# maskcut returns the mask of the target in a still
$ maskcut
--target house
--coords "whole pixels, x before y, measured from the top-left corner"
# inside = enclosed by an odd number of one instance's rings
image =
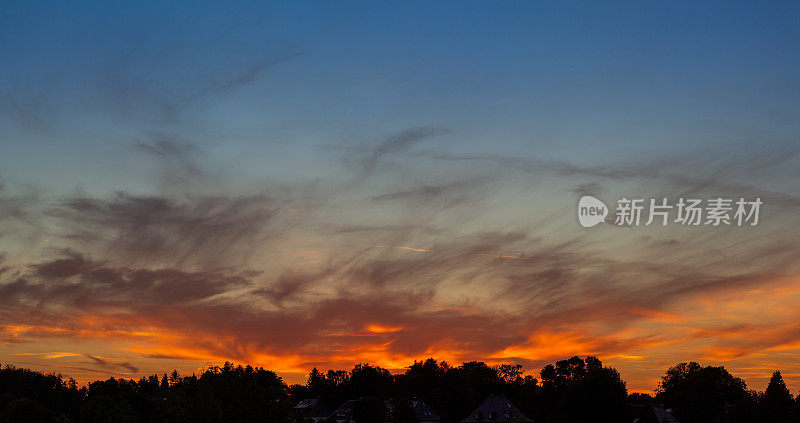
[[[311,421],[315,423],[324,421],[327,417],[331,415],[331,410],[327,407],[318,399],[306,399],[301,401],[294,407],[295,415],[305,421]]]
[[[417,420],[420,423],[436,422],[440,422],[441,418],[430,409],[423,401],[419,400],[414,400],[411,404],[416,414]]]
[[[656,406],[634,406],[634,413],[635,417],[632,423],[679,423],[679,421],[672,415],[671,410]]]
[[[417,422],[422,423],[427,423],[440,422],[441,420],[440,416],[435,413],[421,400],[414,399],[410,401],[410,405],[414,412],[415,413]],[[397,401],[392,399],[385,402],[387,410],[387,416],[391,416],[396,405]]]
[[[358,403],[358,400],[347,400],[339,407],[329,416],[327,421],[337,423],[355,423],[354,416],[354,412]]]
[[[505,396],[499,395],[491,395],[466,418],[461,421],[463,423],[480,423],[503,422],[534,422],[527,417],[508,400]]]

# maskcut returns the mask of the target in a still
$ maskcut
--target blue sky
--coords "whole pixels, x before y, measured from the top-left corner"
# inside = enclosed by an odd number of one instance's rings
[[[26,4],[4,6],[2,56],[4,105],[3,141],[11,150],[31,159],[18,171],[32,173],[78,164],[87,153],[101,160],[116,155],[145,131],[181,132],[199,144],[232,153],[244,144],[294,143],[291,149],[347,139],[387,134],[420,124],[453,127],[454,135],[443,142],[465,152],[504,151],[539,154],[581,161],[604,159],[680,153],[701,143],[715,149],[761,143],[780,145],[795,142],[798,89],[797,5],[792,3],[748,4],[662,4],[634,2],[609,8],[598,4],[476,3],[333,4],[292,3],[242,6],[142,3]],[[108,169],[73,174],[62,168],[68,176],[62,183],[91,185],[94,178],[108,179]],[[5,154],[3,166],[19,166],[19,154]]]
[[[0,358],[92,377],[109,371],[131,376],[165,367],[192,369],[204,362],[230,360],[274,367],[291,380],[302,380],[309,367],[341,366],[365,360],[396,369],[429,355],[452,360],[518,361],[530,368],[573,354],[595,354],[620,368],[634,390],[650,390],[660,372],[680,360],[698,358],[727,365],[759,387],[776,367],[798,388],[795,302],[800,296],[796,258],[800,116],[800,5],[795,2],[658,3],[418,2],[303,2],[218,4],[187,2],[6,2],[0,8],[0,261],[0,288],[8,303],[0,315],[0,339],[9,346]],[[580,228],[574,214],[578,196],[589,193],[611,203],[622,196],[764,198],[764,223],[755,228]],[[755,314],[740,299],[771,309]]]

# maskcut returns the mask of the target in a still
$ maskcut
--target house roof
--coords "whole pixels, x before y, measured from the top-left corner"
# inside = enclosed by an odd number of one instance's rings
[[[534,422],[528,418],[518,409],[503,395],[491,395],[466,418],[461,423],[502,422]]]
[[[306,399],[299,402],[294,408],[297,410],[301,410],[308,413],[306,416],[311,417],[328,417],[331,413],[330,409],[329,409],[317,399]]]
[[[414,412],[418,422],[437,422],[441,421],[441,417],[437,414],[421,400],[414,399],[409,402],[410,407]],[[392,414],[394,409],[397,405],[397,399],[389,399],[385,401],[388,414]]]
[[[654,416],[657,423],[680,423],[671,413],[671,409],[665,409],[661,407],[651,407],[651,411]]]
[[[350,416],[358,404],[358,400],[347,400],[334,411],[330,416]]]
[[[302,409],[313,408],[314,405],[318,403],[318,399],[305,399],[301,401],[293,408]]]
[[[436,422],[440,421],[440,416],[433,412],[423,401],[419,400],[414,400],[410,403],[413,409],[419,422]]]

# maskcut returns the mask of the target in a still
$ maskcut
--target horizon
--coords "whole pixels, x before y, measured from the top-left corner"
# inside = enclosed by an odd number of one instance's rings
[[[0,277],[0,362],[92,380],[110,376],[138,379],[159,368],[186,372],[227,361],[271,369],[286,381],[302,382],[312,367],[343,370],[365,362],[397,372],[418,360],[520,364],[535,376],[544,365],[573,356],[595,356],[619,371],[630,392],[652,392],[668,367],[685,361],[724,367],[753,389],[764,390],[774,370],[780,370],[794,396],[800,391],[800,229],[797,218],[800,202],[800,6],[797,2],[704,4],[480,3],[314,3],[225,5],[145,2],[132,4],[26,2],[0,5]],[[681,224],[674,214],[684,199],[731,199],[730,223]],[[625,199],[643,199],[642,224],[618,216]],[[650,199],[672,206],[664,221],[647,224]],[[761,212],[736,219],[738,199]],[[578,214],[584,201],[593,208],[587,224]]]
[[[43,374],[61,376],[65,383],[74,380],[79,388],[88,387],[91,383],[105,381],[111,379],[137,381],[153,376],[167,376],[178,369],[167,368],[147,374],[140,373],[135,377],[120,373],[116,376],[110,372],[104,373],[107,377],[97,377],[93,379],[80,380],[70,376],[68,372],[39,370],[30,369],[24,366],[17,366],[12,362],[0,362],[0,368],[12,367],[18,369],[37,371]],[[364,365],[381,368],[370,363],[355,363],[351,369],[318,368],[314,367],[307,373],[295,381],[291,381],[271,369],[244,363],[225,362],[223,363],[210,363],[186,373],[179,372],[180,377],[198,377],[207,371],[223,367],[229,364],[234,367],[250,367],[267,371],[274,372],[282,382],[288,387],[295,385],[307,385],[309,376],[314,370],[318,370],[324,375],[329,371],[344,371],[350,373],[356,366]],[[403,375],[415,364],[421,364],[430,359],[434,360],[440,365],[447,365],[453,367],[459,367],[468,363],[482,363],[494,369],[498,369],[502,365],[512,365],[516,363],[503,363],[491,364],[477,360],[467,361],[459,363],[451,363],[431,357],[417,360],[403,368],[385,369],[393,376]],[[647,390],[633,390],[628,387],[624,375],[620,372],[621,381],[626,384],[628,394],[647,394],[654,398],[659,390],[661,378],[659,377],[655,388]],[[542,382],[540,373],[546,366],[556,364],[552,361],[539,369],[533,369],[521,368],[520,377],[533,376],[540,385]],[[695,362],[704,368],[707,364],[690,360],[682,363],[673,363],[670,368],[680,364]],[[583,359],[587,357],[574,356],[564,358],[556,361],[566,360],[576,357]],[[764,389],[758,390],[748,385],[746,389],[763,392]],[[768,382],[773,373],[771,371],[767,378]],[[783,373],[779,368],[774,370],[778,372]],[[732,377],[739,377],[733,372]],[[667,374],[667,368],[662,376]],[[609,364],[608,368],[615,368]],[[800,398],[800,391],[796,394]],[[601,357],[596,357],[602,362]],[[723,366],[711,366],[715,367],[725,367]]]

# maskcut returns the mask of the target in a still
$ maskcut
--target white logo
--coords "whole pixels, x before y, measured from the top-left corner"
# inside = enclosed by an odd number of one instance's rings
[[[578,209],[578,215],[579,223],[584,227],[592,227],[605,221],[605,219],[608,214],[608,209],[603,202],[591,196],[584,196],[579,200]]]
[[[711,226],[715,227],[726,226],[755,226],[759,224],[761,207],[764,203],[759,196],[750,201],[742,197],[737,200],[719,197],[706,200],[704,205],[703,199],[679,198],[676,203],[667,198],[650,198],[648,207],[648,199],[640,198],[623,198],[617,201],[614,224],[620,226],[666,226],[670,224],[679,224],[683,226]],[[589,228],[604,222],[609,213],[609,209],[600,200],[588,195],[580,198],[578,206],[578,219],[581,226]]]

